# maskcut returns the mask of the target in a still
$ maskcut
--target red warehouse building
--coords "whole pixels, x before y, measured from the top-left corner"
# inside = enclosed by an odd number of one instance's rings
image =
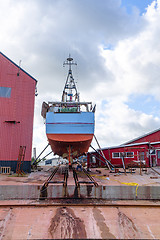
[[[0,51],[0,167],[6,167],[10,166],[12,171],[16,171],[17,163],[19,152],[20,146],[26,146],[25,155],[23,165],[23,171],[30,172],[31,168],[32,137],[33,133],[33,121],[34,111],[35,91],[37,80],[31,76],[2,53]]]
[[[132,140],[121,145],[102,149],[103,153],[104,154],[106,159],[110,161],[114,166],[121,167],[123,166],[122,160],[124,161],[126,165],[129,165],[131,162],[136,164],[137,161],[137,163],[141,161],[143,163],[148,167],[153,166],[160,166],[160,129],[158,129],[151,132]],[[102,156],[95,152],[88,153],[87,160],[88,167],[91,167],[104,166],[104,160]]]

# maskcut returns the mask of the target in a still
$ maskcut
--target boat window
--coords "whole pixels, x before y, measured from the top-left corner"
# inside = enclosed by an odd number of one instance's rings
[[[60,112],[77,112],[77,107],[67,107],[59,109]]]
[[[7,87],[0,87],[0,97],[9,98],[10,98],[11,94],[11,88]]]

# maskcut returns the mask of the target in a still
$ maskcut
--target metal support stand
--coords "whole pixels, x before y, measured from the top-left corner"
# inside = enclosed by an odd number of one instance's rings
[[[47,148],[48,148],[49,144],[49,142],[47,145],[38,156],[34,161],[32,164],[32,166],[34,166],[38,164],[41,160],[40,160],[37,162],[38,159]],[[51,152],[52,154],[52,150],[50,153],[45,156],[45,157],[49,155]],[[44,159],[44,158],[43,157],[43,159]]]
[[[111,172],[111,169],[108,162],[107,161],[103,152],[101,148],[97,139],[95,135],[94,136],[94,137],[99,148],[102,155],[106,162],[108,168]]]
[[[115,168],[115,166],[111,164],[112,163],[102,156],[102,155],[91,145],[89,146],[100,156],[105,160],[105,162],[103,162],[108,167],[107,163],[111,166],[110,168],[112,167],[112,169],[111,170]],[[106,163],[106,162],[108,162]]]
[[[52,153],[54,153],[52,151],[47,154],[41,159],[36,162],[36,165],[40,162],[42,161],[48,156]]]

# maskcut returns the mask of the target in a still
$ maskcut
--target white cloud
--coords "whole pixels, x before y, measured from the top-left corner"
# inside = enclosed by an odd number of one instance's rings
[[[118,98],[116,99],[111,101],[105,105],[99,106],[98,112],[96,118],[97,125],[96,126],[96,134],[98,137],[100,142],[103,147],[121,144],[141,135],[145,133],[154,129],[159,128],[160,124],[160,119],[150,114],[149,115],[144,113],[140,111],[135,111],[134,109],[130,109],[127,104],[126,104],[122,101],[121,100],[120,102]]]
[[[160,86],[160,66],[160,57],[159,53],[160,49],[160,44],[159,40],[160,36],[160,24],[159,26],[160,18],[160,2],[158,1],[158,5],[156,9],[154,1],[151,6],[148,7],[146,14],[142,18],[146,19],[146,24],[143,30],[136,35],[130,37],[122,41],[119,41],[114,50],[104,50],[101,46],[101,51],[103,56],[106,60],[106,66],[112,74],[115,81],[112,84],[118,87],[115,88],[112,86],[113,93],[112,91],[112,96],[116,96],[118,91],[120,95],[124,95],[128,96],[133,93],[140,94],[153,94],[155,97],[160,99],[159,94],[157,90]]]
[[[37,145],[40,152],[40,147],[46,143],[43,121],[40,115],[41,103],[44,101],[56,100],[60,99],[65,80],[66,68],[62,68],[62,64],[70,52],[78,64],[77,70],[74,69],[75,80],[77,81],[77,71],[78,73],[78,84],[82,100],[92,100],[97,103],[96,124],[96,134],[103,146],[111,145],[120,143],[151,129],[158,126],[160,120],[150,115],[144,114],[143,111],[138,112],[128,107],[127,102],[131,94],[150,94],[159,100],[159,65],[160,61],[159,52],[160,48],[159,39],[160,35],[159,18],[160,4],[158,0],[156,9],[154,1],[143,16],[140,16],[138,10],[129,15],[124,8],[121,7],[121,0],[115,0],[100,1],[96,0],[31,0],[0,0],[0,41],[1,51],[18,64],[22,59],[22,67],[30,74],[37,78],[38,82],[38,90],[39,94],[36,101],[34,128],[34,146]],[[112,50],[103,50],[104,47],[112,46]]]
[[[160,54],[159,56],[160,44],[159,40],[160,38],[160,1],[154,2],[148,8],[146,13],[141,17],[145,20],[146,24],[143,30],[139,32],[135,35],[119,41],[113,50],[104,50],[102,45],[100,48],[102,56],[106,59],[106,68],[110,71],[113,81],[104,83],[98,83],[98,92],[101,99],[105,99],[109,101],[109,103],[98,111],[97,122],[97,133],[100,137],[103,145],[111,145],[115,143],[119,144],[156,128],[159,128],[160,124],[160,119],[150,114],[145,114],[142,108],[140,112],[130,108],[127,104],[131,95],[152,95],[155,99],[160,100],[160,96],[159,92],[160,86]],[[139,103],[136,101],[135,106]],[[100,129],[103,129],[102,133]]]
[[[1,33],[1,40],[0,40],[2,51],[18,62],[22,57],[22,67],[24,67],[42,82],[39,83],[39,91],[45,87],[44,82],[47,81],[48,89],[53,89],[55,85],[58,93],[61,89],[58,83],[63,84],[63,75],[60,70],[62,62],[70,52],[76,57],[79,64],[79,68],[81,75],[80,85],[81,89],[85,91],[86,85],[90,87],[94,85],[98,78],[103,82],[103,77],[106,73],[104,67],[99,51],[98,45],[102,42],[115,44],[120,40],[131,34],[129,30],[132,26],[132,34],[142,28],[143,24],[138,15],[129,16],[120,6],[120,1],[114,0],[103,1],[91,0],[83,0],[79,1],[69,0],[52,1],[24,0],[14,0],[16,1],[6,0],[5,5],[3,0],[0,0],[0,11]]]

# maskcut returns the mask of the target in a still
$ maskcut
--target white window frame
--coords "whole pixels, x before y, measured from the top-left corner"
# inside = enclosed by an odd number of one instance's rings
[[[112,158],[117,158],[122,158],[122,153],[124,154],[124,152],[116,152],[112,152]],[[134,158],[134,152],[125,152],[125,156],[123,157],[128,158]],[[132,153],[132,156],[127,156],[127,153]],[[118,156],[116,157],[114,155],[114,154],[118,154]]]
[[[120,152],[116,152],[112,152],[112,158],[122,158],[120,156]],[[117,157],[114,156],[115,153],[117,154],[118,153],[119,156]]]
[[[125,157],[127,158],[134,158],[134,152],[126,152],[126,156]],[[131,154],[133,155],[128,157],[127,154],[128,153],[133,153]]]

